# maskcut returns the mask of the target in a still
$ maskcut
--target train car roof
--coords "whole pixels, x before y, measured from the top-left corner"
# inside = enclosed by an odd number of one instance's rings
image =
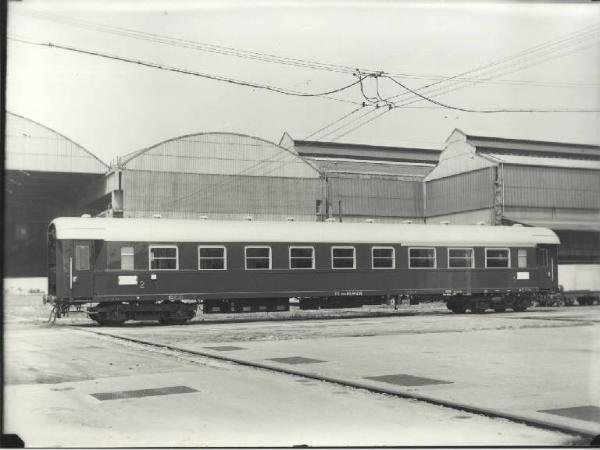
[[[224,221],[180,219],[57,218],[52,223],[55,228],[57,239],[98,240],[120,242],[174,243],[181,242],[218,243],[236,242],[259,243],[283,242],[296,243],[341,243],[395,244],[419,246],[525,246],[532,247],[538,244],[560,244],[557,235],[549,228],[516,226],[444,225],[407,224],[345,223],[301,222]]]

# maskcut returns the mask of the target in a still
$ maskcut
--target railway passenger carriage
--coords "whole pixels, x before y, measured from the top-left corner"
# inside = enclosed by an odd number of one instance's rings
[[[392,297],[410,296],[414,299],[428,297],[444,298],[453,312],[514,309],[524,310],[532,296],[557,289],[557,257],[558,239],[552,231],[544,228],[398,224],[298,222],[232,222],[155,219],[60,218],[52,222],[48,230],[49,275],[48,299],[62,309],[75,304],[89,304],[88,312],[91,318],[103,324],[118,324],[130,319],[156,319],[166,323],[181,323],[194,316],[198,304],[202,303],[204,313],[288,310],[290,298],[299,298],[301,308],[335,307],[382,302]]]

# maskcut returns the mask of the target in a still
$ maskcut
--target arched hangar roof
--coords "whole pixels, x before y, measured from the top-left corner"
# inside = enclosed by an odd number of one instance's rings
[[[260,138],[241,134],[220,132],[190,134],[170,139],[119,158],[119,167],[123,169],[168,172],[227,175],[305,178],[319,178],[319,172],[313,165],[302,158],[294,151]]]
[[[486,246],[495,247],[518,246],[534,247],[538,244],[559,244],[559,239],[552,230],[545,228],[514,226],[444,225],[339,223],[309,222],[276,222],[232,221],[152,219],[72,218],[57,218],[52,222],[58,239],[87,239],[120,242],[140,241],[147,242],[202,242],[206,243],[249,242],[340,243],[356,243],[443,246]]]
[[[30,119],[7,111],[5,127],[6,170],[16,170],[50,172],[105,174],[109,167],[96,156],[82,146],[67,137],[48,127]]]

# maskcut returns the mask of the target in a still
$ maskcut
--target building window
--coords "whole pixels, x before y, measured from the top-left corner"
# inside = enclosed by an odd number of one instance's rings
[[[86,270],[90,270],[90,253],[88,245],[75,245],[75,270],[79,271]]]
[[[527,266],[527,250],[525,249],[518,249],[518,268],[526,268]]]
[[[226,261],[226,248],[223,246],[198,246],[198,270],[226,270],[227,266]]]
[[[355,254],[355,248],[348,246],[340,246],[336,247],[332,247],[332,269],[355,269],[356,265]]]
[[[289,265],[290,269],[314,269],[315,265],[314,248],[312,247],[289,247]]]
[[[392,247],[372,247],[372,269],[395,269],[395,249]]]
[[[120,251],[121,261],[121,270],[134,270],[134,248],[130,246],[121,247]]]
[[[409,268],[436,268],[436,248],[409,248]]]
[[[490,249],[485,249],[486,255],[486,268],[510,268],[510,253],[509,249],[492,248]]]
[[[245,247],[245,252],[246,270],[272,269],[271,247],[265,246],[255,246],[253,247]]]
[[[150,270],[178,270],[178,250],[177,246],[149,246],[149,263]]]
[[[448,268],[474,268],[474,250],[471,248],[448,248]]]

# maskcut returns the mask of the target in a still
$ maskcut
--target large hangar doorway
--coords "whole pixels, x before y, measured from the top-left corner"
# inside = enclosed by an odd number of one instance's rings
[[[5,227],[4,244],[4,278],[46,277],[46,230],[50,221],[57,216],[78,216],[84,213],[97,214],[102,207],[108,166],[81,146],[55,131],[29,119],[8,112],[6,116],[5,153],[6,157],[4,178],[5,198],[4,223]]]

